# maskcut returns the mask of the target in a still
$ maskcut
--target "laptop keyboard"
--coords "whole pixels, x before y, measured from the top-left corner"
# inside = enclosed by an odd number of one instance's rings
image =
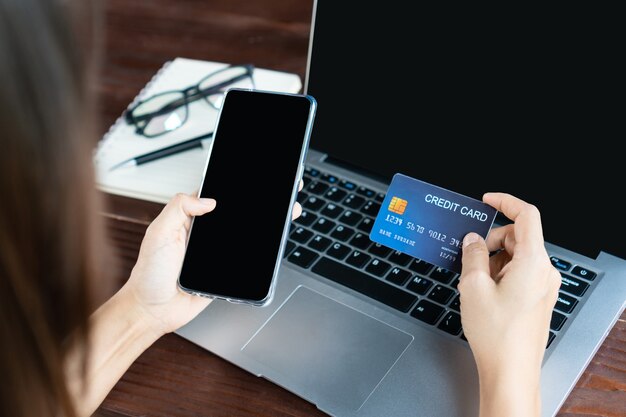
[[[459,295],[457,289],[459,278],[458,274],[372,242],[368,236],[385,195],[355,183],[310,167],[305,170],[303,190],[299,193],[298,200],[303,206],[302,215],[293,222],[284,255],[289,262],[386,305],[414,320],[425,323],[451,335],[464,339],[461,324]],[[552,255],[551,262],[562,273],[562,285],[550,324],[549,347],[597,276],[595,272]]]

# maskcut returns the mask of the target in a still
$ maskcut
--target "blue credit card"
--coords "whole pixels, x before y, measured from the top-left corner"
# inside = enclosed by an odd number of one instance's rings
[[[494,222],[497,212],[494,208],[480,201],[398,173],[394,176],[370,233],[370,240],[443,268],[459,273],[461,272],[461,258],[462,240],[467,233],[476,232],[485,239]]]

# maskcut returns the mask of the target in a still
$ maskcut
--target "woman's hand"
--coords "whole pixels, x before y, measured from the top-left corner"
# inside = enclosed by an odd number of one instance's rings
[[[192,217],[204,215],[216,208],[216,200],[199,198],[179,193],[165,207],[148,228],[142,243],[137,262],[129,280],[121,291],[131,299],[144,314],[156,334],[160,335],[174,331],[191,320],[210,304],[211,299],[191,295],[178,289],[177,280],[184,257],[188,233]],[[294,220],[303,212],[300,204],[296,203],[292,211]]]
[[[199,314],[212,300],[190,295],[178,289],[177,280],[184,257],[188,233],[192,217],[204,215],[216,208],[215,200],[198,198],[180,193],[170,201],[148,228],[142,244],[137,262],[128,281],[121,290],[90,316],[90,339],[89,360],[85,369],[78,349],[70,355],[65,366],[70,389],[79,415],[91,415],[123,374],[142,352],[164,334],[176,330]],[[293,218],[299,216],[302,210],[297,203],[293,210]]]
[[[475,233],[467,234],[463,243],[462,272],[458,288],[460,293],[462,322],[465,335],[468,340],[476,361],[480,379],[481,406],[481,417],[494,416],[540,416],[540,372],[547,341],[552,310],[556,301],[561,281],[560,274],[551,264],[544,246],[540,214],[537,208],[510,195],[499,193],[486,193],[483,198],[484,202],[499,210],[515,223],[491,230],[486,242]],[[501,251],[490,258],[489,252]]]
[[[130,279],[121,291],[126,292],[145,315],[157,334],[164,334],[175,330],[187,323],[208,306],[211,300],[203,297],[193,296],[178,289],[177,280],[184,257],[188,233],[191,223],[192,216],[200,216],[210,212],[217,206],[215,200],[198,198],[183,194],[178,194],[168,203],[156,219],[149,225],[142,243],[137,262],[132,271]]]

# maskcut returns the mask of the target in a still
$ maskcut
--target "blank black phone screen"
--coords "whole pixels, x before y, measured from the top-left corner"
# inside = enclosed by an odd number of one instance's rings
[[[236,90],[230,90],[226,95],[220,115],[200,196],[217,200],[216,210],[194,219],[179,280],[180,287],[189,291],[228,298],[261,302],[267,298],[278,259],[284,226],[291,209],[291,202],[312,107],[312,100],[305,96]]]

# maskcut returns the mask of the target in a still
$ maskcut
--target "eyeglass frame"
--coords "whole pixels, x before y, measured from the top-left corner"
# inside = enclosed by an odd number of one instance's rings
[[[220,110],[212,102],[206,99],[207,96],[225,92],[224,88],[238,81],[249,77],[254,88],[255,85],[253,75],[255,67],[251,64],[244,64],[240,65],[231,65],[211,73],[204,77],[196,84],[180,90],[170,90],[156,94],[138,102],[127,109],[124,113],[124,118],[127,124],[135,126],[135,133],[139,134],[147,138],[154,138],[170,132],[177,129],[186,123],[189,116],[189,112],[188,107],[183,121],[177,128],[152,135],[145,134],[145,129],[148,125],[150,120],[155,117],[160,115],[169,113],[183,106],[187,107],[191,103],[203,98],[213,109]],[[165,105],[159,110],[134,117],[133,112],[143,104],[160,96],[173,93],[182,93],[183,97],[173,101]],[[237,67],[241,67],[245,69],[245,73],[202,90],[198,87],[207,79],[214,76],[219,73]],[[147,119],[148,120],[144,126],[137,124]]]

